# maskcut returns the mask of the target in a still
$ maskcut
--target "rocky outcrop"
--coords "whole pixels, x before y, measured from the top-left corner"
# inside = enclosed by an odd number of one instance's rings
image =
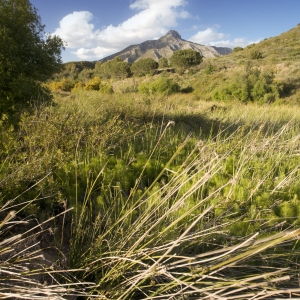
[[[174,51],[182,49],[191,49],[199,52],[202,56],[210,58],[231,53],[233,49],[221,47],[206,46],[195,43],[189,41],[183,40],[178,32],[171,29],[166,35],[162,37],[157,40],[152,40],[146,41],[140,44],[130,46],[121,51],[107,57],[101,60],[103,62],[110,60],[117,56],[118,56],[123,60],[132,63],[137,60],[141,58],[151,58],[157,61],[162,57],[169,58],[173,55]]]

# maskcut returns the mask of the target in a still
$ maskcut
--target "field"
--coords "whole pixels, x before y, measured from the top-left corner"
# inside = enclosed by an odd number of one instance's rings
[[[72,299],[71,295],[102,299],[261,299],[284,298],[300,294],[298,279],[300,190],[299,184],[300,126],[300,113],[297,105],[279,103],[274,105],[229,101],[199,100],[199,92],[168,95],[122,92],[122,88],[133,84],[134,79],[114,83],[115,93],[111,94],[80,90],[72,93],[57,93],[51,106],[37,105],[33,114],[23,114],[18,129],[1,124],[1,141],[0,192],[2,221],[1,264],[0,291],[1,295],[57,299]],[[187,77],[190,84],[197,74]],[[184,85],[184,75],[180,84]]]

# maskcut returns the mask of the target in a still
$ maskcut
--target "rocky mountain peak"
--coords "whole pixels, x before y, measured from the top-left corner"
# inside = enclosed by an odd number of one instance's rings
[[[170,32],[169,30],[165,36],[166,37],[173,37],[177,39],[181,39],[181,35],[176,31],[174,30],[170,30]]]
[[[132,45],[128,47],[121,51],[107,57],[101,60],[103,62],[107,61],[114,58],[114,57],[119,56],[123,60],[132,63],[137,60],[143,58],[151,58],[157,61],[162,57],[169,59],[175,51],[182,49],[191,49],[199,52],[202,56],[207,57],[215,57],[229,53],[233,50],[227,48],[206,46],[184,40],[183,40],[178,32],[174,30],[169,30],[168,33],[157,40],[149,40],[137,45]]]

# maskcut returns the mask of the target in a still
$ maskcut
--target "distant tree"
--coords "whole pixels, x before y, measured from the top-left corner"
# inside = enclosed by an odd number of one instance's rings
[[[131,74],[130,65],[128,62],[124,62],[120,57],[116,57],[113,59],[103,63],[101,62],[97,62],[95,68],[95,74],[99,75],[100,77],[108,79],[112,78],[117,79],[122,79],[130,77]]]
[[[234,48],[233,51],[234,52],[238,52],[243,50],[243,48],[239,46],[238,46]]]
[[[158,67],[158,62],[157,62],[151,58],[143,58],[145,59],[140,59],[136,61],[131,65],[131,69],[132,73],[136,76],[143,76],[149,74],[153,74],[154,72]]]
[[[21,110],[25,107],[30,107],[30,103],[40,95],[44,90],[40,83],[48,78],[54,73],[59,71],[61,66],[61,52],[63,48],[63,41],[57,36],[45,35],[44,28],[42,24],[36,8],[31,4],[29,0],[0,0],[0,116],[3,114],[9,114]]]
[[[168,61],[165,57],[161,57],[159,61],[159,68],[168,68],[169,66]]]
[[[187,69],[193,66],[199,65],[202,61],[203,58],[199,52],[191,49],[183,49],[174,52],[169,61],[171,66],[178,69]]]

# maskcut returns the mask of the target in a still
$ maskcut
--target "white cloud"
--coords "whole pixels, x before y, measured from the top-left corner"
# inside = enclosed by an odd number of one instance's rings
[[[98,57],[104,57],[109,55],[118,51],[117,49],[111,48],[98,47],[100,46],[97,47],[88,49],[89,48],[80,48],[76,50],[78,51],[72,51],[71,53],[76,55],[79,58],[85,60],[91,60],[89,59],[96,60],[100,58]]]
[[[93,15],[88,11],[74,12],[64,17],[60,22],[60,27],[53,33],[63,38],[68,43],[67,47],[75,49],[72,53],[81,59],[100,59],[108,55],[121,50],[129,45],[143,42],[143,41],[164,35],[168,30],[177,26],[177,19],[183,19],[190,18],[190,14],[182,9],[187,2],[184,0],[136,0],[129,7],[137,13],[117,26],[110,25],[100,30],[95,30],[94,26],[91,22],[93,21]]]
[[[214,26],[216,27],[211,27],[206,29],[202,31],[198,31],[195,35],[190,38],[189,40],[193,42],[205,45],[221,47],[225,47],[234,48],[238,46],[244,47],[250,44],[255,43],[257,43],[261,40],[254,41],[250,41],[244,38],[236,38],[232,40],[227,38],[230,37],[224,33],[218,32],[217,28],[220,26]]]
[[[218,33],[216,29],[214,28],[208,28],[203,31],[198,31],[197,34],[196,34],[189,39],[191,41],[199,44],[208,45],[211,41],[218,40],[219,40],[225,37],[225,34],[221,33]]]
[[[94,25],[89,22],[93,19],[93,15],[88,11],[84,11],[76,12],[76,11],[66,16],[59,22],[61,26],[53,33],[60,36],[63,40],[67,42],[67,47],[74,48],[79,47],[83,45],[89,46],[93,44],[93,41],[96,37],[97,31],[94,31]]]

